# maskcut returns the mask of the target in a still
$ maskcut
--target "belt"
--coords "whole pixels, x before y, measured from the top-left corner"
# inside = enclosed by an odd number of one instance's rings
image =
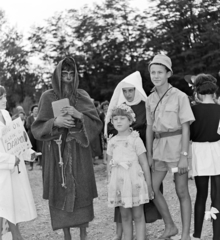
[[[177,130],[172,132],[159,132],[161,133],[157,132],[154,132],[154,136],[156,139],[160,139],[161,138],[173,136],[177,135],[181,135],[182,133],[182,129]]]

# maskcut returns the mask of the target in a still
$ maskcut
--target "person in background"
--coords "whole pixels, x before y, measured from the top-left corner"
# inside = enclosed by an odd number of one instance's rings
[[[92,155],[93,159],[93,163],[94,165],[98,165],[99,164],[97,160],[103,158],[103,153],[102,155],[103,150],[102,147],[101,132],[99,135],[94,138],[90,145],[91,147]],[[96,109],[98,115],[100,118],[100,105],[99,101],[96,101],[92,100],[94,101],[94,105]]]
[[[18,114],[19,118],[20,117],[24,127],[27,132],[26,121],[26,115],[24,111],[20,111]]]
[[[107,139],[104,134],[105,119],[107,112],[109,104],[109,102],[107,101],[105,101],[101,103],[100,108],[101,111],[100,118],[103,124],[103,126],[101,136],[102,143],[103,155],[103,163],[106,164],[107,164],[107,157],[106,153],[107,147]]]
[[[12,120],[16,119],[16,118],[20,117],[21,120],[26,131],[27,131],[26,122],[26,115],[23,109],[24,108],[20,109],[19,109],[17,113],[12,116]]]
[[[94,217],[93,199],[97,197],[97,192],[90,145],[94,138],[101,132],[102,124],[95,107],[88,93],[84,90],[78,88],[79,82],[79,78],[75,60],[71,57],[66,57],[58,63],[52,76],[52,88],[42,94],[39,104],[39,112],[36,120],[32,125],[32,133],[37,140],[43,141],[42,163],[43,179],[43,198],[49,201],[49,207],[52,226],[53,230],[63,229],[65,240],[71,240],[70,228],[80,228],[80,240],[87,240],[87,227]],[[52,102],[57,101],[64,98],[68,98],[70,105],[65,107],[57,117],[54,117],[52,106]]]
[[[34,137],[32,133],[31,126],[36,119],[37,118],[38,110],[38,106],[39,105],[35,104],[33,106],[32,104],[30,111],[30,115],[27,119],[26,124],[27,132],[32,145],[32,149],[37,152],[38,152],[37,144],[37,140]],[[32,171],[33,169],[34,162],[30,162],[30,166],[29,171]]]
[[[94,104],[99,115],[101,114],[101,106],[99,101],[94,101]]]

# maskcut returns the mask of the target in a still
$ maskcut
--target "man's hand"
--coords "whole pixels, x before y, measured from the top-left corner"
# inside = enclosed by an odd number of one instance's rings
[[[70,128],[75,127],[75,122],[73,118],[69,115],[64,115],[66,116],[60,115],[55,119],[54,124],[54,126],[61,128],[62,127],[66,128]]]
[[[74,118],[76,118],[81,119],[82,117],[82,113],[80,112],[72,106],[69,106],[64,108],[68,114],[72,116]]]
[[[181,155],[180,160],[178,166],[178,171],[180,175],[181,173],[181,175],[186,173],[187,171],[188,173],[188,161],[186,156]]]

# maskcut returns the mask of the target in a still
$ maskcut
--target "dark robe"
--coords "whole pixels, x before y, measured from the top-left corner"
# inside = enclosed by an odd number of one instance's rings
[[[74,106],[77,110],[83,114],[82,120],[76,120],[76,127],[70,129],[54,127],[53,123],[55,119],[53,113],[52,106],[52,102],[61,99],[61,72],[63,60],[59,63],[54,72],[52,78],[52,83],[53,89],[47,91],[42,94],[39,104],[39,112],[36,120],[32,125],[32,133],[36,139],[43,141],[42,154],[43,190],[43,198],[49,200],[50,211],[53,230],[68,227],[78,227],[84,225],[93,220],[94,216],[93,207],[93,199],[97,197],[97,192],[90,148],[90,143],[100,132],[102,128],[102,124],[95,108],[87,92],[78,88],[78,76],[75,62],[72,58],[75,69],[75,76],[72,96],[69,98],[71,106]],[[59,155],[58,146],[56,142],[61,135],[62,138],[61,151],[63,162],[63,170],[59,163]]]
[[[140,135],[140,137],[144,143],[145,147],[146,145],[146,125],[147,127],[146,118],[146,112],[145,103],[146,102],[142,101],[140,103],[136,105],[130,106],[134,112],[136,117],[136,121],[130,126],[135,130],[138,131]]]
[[[30,141],[32,145],[32,149],[35,151],[37,151],[37,141],[34,137],[31,130],[31,126],[35,120],[33,116],[34,115],[30,115],[27,119],[26,124],[27,131]]]

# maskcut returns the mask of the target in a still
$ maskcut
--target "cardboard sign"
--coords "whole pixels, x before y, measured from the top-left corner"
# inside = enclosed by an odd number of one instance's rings
[[[5,151],[14,155],[18,156],[24,152],[26,150],[30,149],[32,146],[27,133],[24,128],[23,124],[20,118],[18,118],[14,120],[9,124],[2,130],[2,141]]]

